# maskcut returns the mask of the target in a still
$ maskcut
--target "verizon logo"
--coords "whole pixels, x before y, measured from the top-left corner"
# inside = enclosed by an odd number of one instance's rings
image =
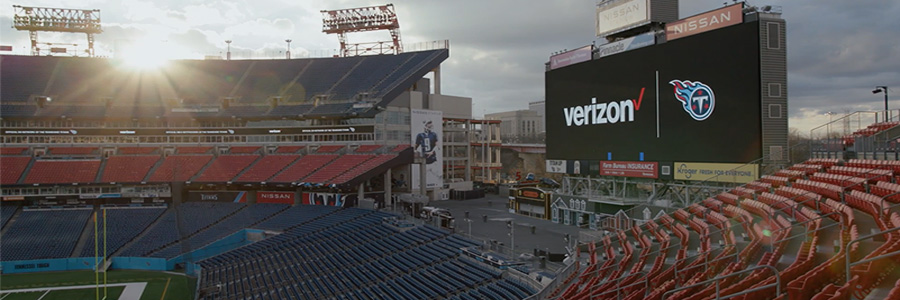
[[[645,88],[641,88],[640,94],[637,100],[629,99],[604,103],[597,103],[596,97],[591,99],[591,104],[586,105],[563,108],[563,112],[565,117],[567,127],[576,126],[608,124],[612,124],[624,122],[634,122],[634,113],[640,109]]]

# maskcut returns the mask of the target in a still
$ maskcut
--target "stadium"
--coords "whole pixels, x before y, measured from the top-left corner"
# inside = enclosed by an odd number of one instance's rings
[[[341,51],[332,57],[233,59],[231,53],[202,60],[173,60],[152,68],[133,68],[116,59],[93,57],[93,34],[101,33],[98,11],[16,6],[16,29],[32,32],[32,55],[0,55],[0,299],[794,299],[900,299],[899,236],[900,170],[896,148],[898,124],[887,112],[855,112],[814,129],[805,158],[797,163],[788,140],[786,28],[779,8],[739,2],[693,16],[679,17],[677,0],[606,0],[597,5],[597,35],[606,41],[555,54],[545,63],[546,171],[562,178],[558,187],[541,180],[518,182],[486,196],[472,184],[498,181],[500,147],[544,151],[543,147],[503,146],[496,139],[500,121],[473,119],[470,98],[441,95],[441,66],[451,56],[449,41],[433,42],[427,49],[403,50],[393,5],[323,11],[323,33],[340,35]],[[87,33],[90,57],[51,55],[36,42],[36,31]],[[369,30],[389,30],[393,41],[364,44],[347,44],[346,34]]]

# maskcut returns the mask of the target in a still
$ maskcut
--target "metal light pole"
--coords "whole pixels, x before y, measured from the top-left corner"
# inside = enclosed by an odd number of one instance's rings
[[[231,60],[231,56],[230,45],[232,42],[232,40],[225,40],[225,41],[227,45],[226,60]]]
[[[514,229],[515,223],[514,225],[514,220],[509,220],[508,223],[507,223],[510,229],[511,245],[510,244],[511,254],[512,255],[511,259],[515,259],[515,252],[514,248],[515,244],[514,233]]]
[[[884,109],[885,113],[884,120],[885,122],[888,121],[889,116],[888,99],[888,87],[886,86],[876,86],[874,90],[872,92],[873,94],[877,94],[881,92],[884,92]]]
[[[285,41],[287,44],[286,59],[290,59],[291,58],[291,54],[290,49],[291,51],[290,43],[293,41],[290,39],[286,39]]]

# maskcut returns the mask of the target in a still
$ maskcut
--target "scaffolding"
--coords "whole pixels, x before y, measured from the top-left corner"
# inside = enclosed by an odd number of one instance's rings
[[[21,31],[29,31],[31,46],[31,54],[36,56],[41,54],[40,43],[38,41],[38,32],[54,32],[85,33],[87,36],[87,45],[86,53],[91,57],[95,56],[94,47],[94,34],[102,33],[102,29],[100,23],[100,13],[99,9],[77,9],[34,7],[25,7],[17,5],[12,5],[15,11],[14,22],[14,28]],[[65,53],[61,48],[51,48],[48,53]],[[43,43],[49,45],[54,45],[51,43]]]

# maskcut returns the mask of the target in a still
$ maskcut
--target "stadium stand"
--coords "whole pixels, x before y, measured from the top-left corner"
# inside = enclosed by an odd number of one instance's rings
[[[379,155],[358,164],[352,165],[341,174],[331,179],[326,181],[327,183],[342,184],[363,174],[371,170],[376,167],[380,166],[388,161],[397,157],[397,155],[390,154],[386,155]],[[312,181],[308,179],[307,181]]]
[[[616,298],[627,299],[707,299],[744,292],[738,299],[849,299],[850,295],[857,299],[881,298],[898,293],[897,260],[883,258],[853,266],[848,276],[844,275],[845,258],[851,262],[872,259],[900,250],[900,235],[888,231],[900,226],[900,215],[892,207],[900,193],[900,184],[893,183],[895,162],[864,160],[811,159],[805,162],[691,205],[674,213],[623,228],[606,228],[610,233],[598,241],[587,244],[588,259],[583,265],[579,263],[573,275],[562,280],[562,286],[551,293],[549,298],[572,299]],[[782,295],[775,295],[776,275],[761,266],[776,267],[781,284]],[[861,237],[860,232],[873,232],[875,237],[860,243],[849,243]],[[680,243],[669,246],[669,235],[674,235]],[[648,270],[645,263],[652,260],[654,264]],[[640,255],[634,255],[636,248],[642,250]]]
[[[108,254],[113,254],[143,231],[167,210],[163,207],[139,207],[135,208],[105,208],[101,210],[98,218],[102,218],[104,210],[106,214],[106,223],[108,227],[106,231],[106,250]],[[90,230],[87,236],[85,245],[80,254],[81,257],[91,257],[95,255],[94,240],[94,231]],[[100,224],[98,227],[102,230],[102,224],[103,220],[99,219]],[[100,252],[102,257],[103,248],[97,248]]]
[[[48,149],[50,155],[89,155],[96,154],[99,148],[87,147],[51,147]]]
[[[29,149],[26,147],[0,147],[0,155],[20,155],[25,154],[23,153]]]
[[[0,185],[9,185],[17,183],[33,158],[29,157],[19,156],[0,156],[0,165],[3,165],[0,169]]]
[[[461,248],[477,245],[472,242],[451,236],[447,232],[428,226],[422,226],[402,231],[383,224],[382,219],[391,215],[352,208],[338,210],[302,223],[277,236],[209,258],[199,263],[203,269],[199,290],[215,290],[212,294],[200,295],[200,299],[239,298],[306,299],[338,298],[434,299],[438,297],[468,299],[472,297],[498,299],[522,299],[535,293],[533,289],[501,276],[501,271],[461,255]],[[255,262],[251,268],[247,263],[251,261]]]
[[[238,175],[239,173],[261,157],[258,155],[242,154],[240,155],[220,155],[204,170],[196,177],[195,181],[200,182],[226,182],[230,181]]]
[[[173,155],[165,158],[163,162],[156,169],[151,171],[152,173],[149,178],[148,182],[161,182],[182,181],[187,181],[194,177],[197,173],[213,159],[213,155]]]
[[[128,182],[135,183],[142,182],[152,167],[160,160],[160,156],[111,156],[107,159],[103,169],[100,182],[111,182],[124,183]]]
[[[331,206],[303,205],[296,205],[273,217],[251,227],[253,228],[277,231],[283,231],[292,227],[305,223],[314,219],[331,213],[339,209],[339,207]]]
[[[90,209],[68,209],[64,210],[25,210],[20,213],[15,220],[9,224],[3,237],[0,259],[6,261],[25,260],[47,258],[64,258],[70,256],[92,212]]]
[[[36,160],[28,172],[24,182],[26,184],[61,184],[84,183],[94,182],[100,167],[101,160]]]
[[[4,228],[6,224],[12,217],[18,209],[18,206],[10,205],[3,205],[5,206],[0,206],[0,228]]]
[[[257,152],[262,147],[258,146],[232,146],[228,151],[232,154],[253,154]]]
[[[327,183],[332,179],[356,166],[363,164],[369,160],[375,158],[375,155],[342,155],[329,164],[327,168],[322,168],[316,171],[302,180],[311,183]]]
[[[211,151],[213,147],[209,146],[196,146],[194,147],[182,146],[176,148],[178,154],[207,154]]]
[[[222,219],[233,214],[246,206],[240,203],[209,203],[187,202],[176,208],[168,210],[153,227],[147,229],[145,234],[138,238],[131,246],[124,249],[118,256],[145,256],[157,250],[171,245],[180,240],[182,236],[189,237],[195,233],[216,223]]]
[[[287,154],[293,154],[305,148],[305,146],[280,146],[276,149],[276,153]]]
[[[289,183],[299,181],[308,176],[314,171],[320,169],[340,156],[336,155],[307,155],[302,157],[293,164],[271,179],[270,181],[275,182]]]
[[[345,147],[344,145],[325,145],[318,147],[319,148],[315,151],[318,153],[335,153],[339,151]]]
[[[159,149],[155,147],[119,147],[118,149],[120,154],[151,154],[157,151]]]
[[[288,166],[289,166],[301,156],[297,155],[267,155],[251,166],[234,181],[239,182],[263,182],[270,178]]]
[[[356,148],[355,152],[360,153],[367,153],[374,152],[384,147],[383,145],[360,145],[360,146]]]

